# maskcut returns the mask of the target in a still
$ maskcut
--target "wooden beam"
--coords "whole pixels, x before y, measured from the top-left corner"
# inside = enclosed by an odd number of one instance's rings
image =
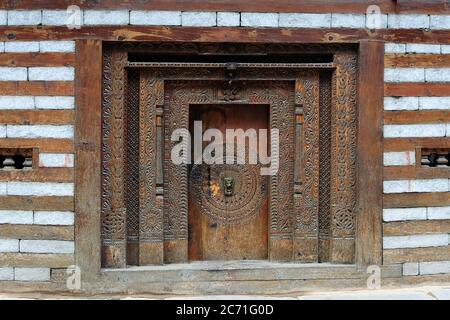
[[[394,249],[384,250],[383,255],[383,259],[385,264],[389,264],[411,262],[434,261],[446,261],[450,260],[450,245],[445,247],[416,248],[398,249]]]
[[[72,124],[74,123],[74,110],[0,110],[0,124],[15,124],[19,125],[38,124],[53,124],[57,125]]]
[[[418,67],[439,68],[443,68],[450,67],[450,55],[440,54],[386,54],[384,59],[385,61],[385,67]]]
[[[0,90],[0,95],[12,95],[21,96],[25,95],[40,96],[73,96],[74,92],[73,83],[72,81],[13,81],[9,82],[7,81],[1,83]]]
[[[421,1],[413,0],[371,0],[369,4],[367,1],[349,0],[279,0],[275,1],[271,0],[246,1],[232,0],[205,1],[201,0],[180,1],[174,0],[154,0],[150,1],[134,0],[125,0],[121,1],[109,0],[92,1],[78,0],[22,0],[20,1],[4,1],[0,3],[0,9],[61,9],[65,10],[69,5],[76,5],[83,9],[119,9],[142,10],[165,10],[188,11],[224,11],[247,12],[301,12],[324,13],[334,12],[353,13],[366,13],[368,4],[377,5],[383,13],[449,13],[449,8],[446,0]]]
[[[75,249],[76,265],[81,268],[83,281],[94,278],[100,270],[100,237],[99,233],[101,224],[100,218],[101,202],[101,136],[102,64],[102,42],[97,40],[78,40],[76,44],[76,81],[75,85],[76,97],[76,112],[75,141],[76,149],[75,166],[76,170],[75,181]]]
[[[450,192],[437,192],[435,193],[413,193],[391,194],[385,194],[383,197],[383,207],[386,208],[419,207],[428,206],[450,206]]]
[[[359,121],[358,144],[358,180],[359,199],[356,226],[356,262],[361,265],[377,264],[382,265],[382,234],[381,230],[382,218],[382,181],[383,159],[382,152],[383,148],[382,135],[383,101],[384,64],[383,66],[384,43],[373,41],[364,41],[360,42],[359,63]]]
[[[385,83],[385,96],[448,96],[450,91],[450,83]]]
[[[0,253],[0,265],[6,267],[36,267],[65,268],[74,264],[74,254],[43,254],[21,253]]]
[[[4,139],[0,139],[0,148],[38,148],[40,152],[50,152],[73,153],[74,151],[74,145],[73,140],[69,139],[33,139],[8,138]]]
[[[9,67],[37,67],[44,66],[48,67],[55,66],[73,66],[75,61],[75,55],[72,53],[0,53],[0,66]]]
[[[67,197],[45,196],[41,197],[19,196],[0,196],[0,210],[27,210],[50,211],[74,211],[74,202],[73,197]]]
[[[69,226],[27,225],[15,225],[5,224],[0,226],[0,233],[4,239],[20,239],[39,240],[43,239],[50,240],[65,240],[69,241],[74,240],[74,226]]]
[[[449,123],[450,119],[450,110],[415,110],[413,111],[388,111],[384,112],[384,124],[409,124],[432,123]]]
[[[402,236],[422,234],[448,233],[450,233],[450,220],[426,220],[422,221],[411,221],[391,222],[383,224],[383,236]]]
[[[0,181],[25,181],[48,182],[73,182],[74,176],[74,172],[73,168],[38,168],[40,169],[24,170],[0,170]]]
[[[450,178],[450,167],[428,167],[406,166],[394,166],[390,167],[384,167],[383,172],[383,176],[384,180],[398,180],[421,179],[439,179],[443,178],[445,179]]]
[[[327,29],[287,28],[207,27],[178,27],[156,26],[85,26],[80,29],[71,30],[65,27],[44,26],[40,28],[30,27],[10,27],[0,27],[0,41],[23,40],[23,41],[50,40],[95,39],[107,41],[151,41],[168,42],[172,41],[195,42],[271,43],[357,43],[362,40],[379,40],[391,42],[426,43],[437,43],[450,44],[450,30],[393,29],[380,29],[373,32],[367,29],[333,28]]]
[[[388,138],[384,139],[384,152],[397,151],[404,151],[413,150],[416,148],[446,148],[450,147],[450,139],[447,137],[440,138]]]

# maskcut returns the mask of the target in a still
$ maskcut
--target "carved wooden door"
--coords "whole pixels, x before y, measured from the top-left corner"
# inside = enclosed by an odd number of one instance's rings
[[[198,134],[194,128],[194,123],[204,133],[213,130],[222,134],[217,137],[223,141],[209,141],[203,142],[204,158],[196,164],[190,165],[189,186],[188,248],[189,260],[227,260],[268,259],[268,177],[260,173],[261,166],[254,162],[250,163],[250,157],[256,155],[260,145],[266,151],[269,143],[267,135],[258,140],[258,133],[267,133],[269,118],[269,109],[267,105],[259,105],[223,104],[221,105],[198,105],[190,107],[190,132],[197,135],[190,140],[198,139]],[[237,144],[244,141],[242,159],[244,163],[237,161]],[[227,152],[226,145],[228,141],[228,146],[233,146],[233,152]],[[213,156],[215,161],[208,161],[207,156]],[[215,143],[217,143],[213,149],[206,149]],[[194,159],[194,148],[192,148],[192,159]]]

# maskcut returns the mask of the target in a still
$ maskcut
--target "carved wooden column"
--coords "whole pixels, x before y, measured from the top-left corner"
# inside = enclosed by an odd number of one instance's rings
[[[113,51],[106,51],[104,55],[103,98],[103,115],[102,160],[103,180],[102,191],[103,195],[102,210],[102,265],[105,267],[126,267],[126,211],[124,197],[124,120],[126,75],[125,66],[127,62],[127,52],[118,50]]]
[[[301,159],[297,159],[296,166],[301,168],[300,174],[301,184],[301,194],[294,193],[295,213],[294,254],[294,260],[305,262],[318,262],[318,228],[319,206],[319,100],[319,73],[316,71],[306,73],[296,80],[295,90],[296,104],[303,115],[303,121],[300,134],[301,138],[297,143],[301,149]]]
[[[340,51],[335,54],[336,69],[333,79],[332,137],[331,158],[331,222],[330,261],[334,263],[353,263],[355,254],[355,215],[357,192],[356,188],[357,134],[357,54],[352,51]]]
[[[157,164],[158,154],[162,151],[158,149],[157,124],[157,110],[158,106],[163,106],[164,102],[164,84],[163,80],[156,80],[149,72],[142,72],[140,80],[139,127],[140,135],[139,142],[139,265],[159,264],[163,264],[163,213],[160,200],[158,202],[156,197],[157,181]]]

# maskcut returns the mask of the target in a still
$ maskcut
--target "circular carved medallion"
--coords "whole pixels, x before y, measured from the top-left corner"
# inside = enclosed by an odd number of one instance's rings
[[[260,166],[256,165],[242,164],[226,164],[224,159],[224,164],[203,164],[193,165],[191,172],[191,180],[190,190],[198,210],[215,222],[228,224],[239,223],[258,214],[267,192],[267,176],[260,176]]]

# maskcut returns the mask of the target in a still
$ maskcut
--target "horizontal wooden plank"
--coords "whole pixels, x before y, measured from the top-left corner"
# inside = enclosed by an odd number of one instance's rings
[[[384,59],[385,67],[420,67],[437,68],[441,68],[450,67],[450,55],[442,54],[386,54]]]
[[[25,170],[0,170],[0,181],[24,181],[47,182],[74,182],[74,168],[37,168],[39,169]]]
[[[377,40],[393,42],[432,43],[450,43],[450,30],[394,29],[379,29],[372,32],[367,29],[354,29],[342,28],[320,29],[288,28],[259,28],[205,27],[177,27],[155,26],[84,26],[80,29],[71,30],[65,27],[52,27],[46,26],[41,28],[29,27],[0,27],[0,41],[17,40],[27,40],[98,39],[106,41],[160,41],[219,42],[254,43],[356,43],[362,40]]]
[[[448,96],[450,91],[450,83],[384,83],[384,90],[385,96]]]
[[[0,266],[7,267],[34,267],[61,268],[65,268],[74,264],[74,254],[41,254],[19,253],[0,253]]]
[[[78,0],[23,0],[19,1],[4,1],[0,3],[0,8],[7,9],[65,9],[70,5],[76,5],[84,9],[121,9],[144,10],[169,10],[192,11],[227,11],[250,12],[335,12],[358,13],[366,13],[368,5],[366,1],[354,0],[279,0],[275,1],[271,0],[245,1],[236,0],[216,1],[192,0],[188,1],[168,0],[154,0],[150,1],[134,0],[125,0],[121,1],[111,0],[92,1]],[[378,5],[383,13],[445,13],[450,11],[446,4],[446,0],[421,1],[413,0],[402,0],[397,2],[390,0],[371,0],[370,4]]]
[[[1,82],[0,91],[0,95],[13,95],[22,96],[26,95],[35,96],[74,96],[74,85],[72,81],[11,81]]]
[[[20,225],[2,224],[0,227],[0,234],[2,238],[7,239],[24,239],[35,240],[33,239],[42,240],[65,240],[70,241],[74,239],[74,226],[60,226],[26,225]]]
[[[425,220],[423,221],[407,221],[395,222],[383,223],[383,236],[401,236],[414,235],[425,234],[446,233],[450,233],[450,220]]]
[[[450,178],[450,167],[433,167],[435,168],[429,167],[403,166],[393,166],[391,167],[384,167],[383,172],[383,176],[384,180],[394,180],[417,179]]]
[[[49,196],[38,197],[32,196],[0,196],[0,210],[29,210],[52,211],[74,211],[74,198],[69,196],[65,197]]]
[[[74,122],[74,110],[0,110],[0,124],[56,124],[54,125],[73,124]]]
[[[37,53],[0,53],[0,66],[5,67],[35,67],[48,66],[46,67],[55,66],[73,66],[75,62],[75,55],[72,53]]]
[[[450,139],[444,137],[440,138],[384,138],[384,152],[395,151],[404,151],[413,150],[416,148],[446,148],[450,147]]]
[[[384,124],[409,124],[432,123],[450,123],[450,110],[416,110],[414,111],[384,111]]]
[[[74,144],[73,140],[69,139],[0,139],[0,148],[38,148],[40,152],[57,152],[74,153]]]
[[[409,262],[436,261],[446,261],[450,260],[450,245],[445,247],[440,247],[418,248],[393,249],[385,250],[383,252],[383,263],[386,264],[402,263]]]
[[[390,194],[383,194],[383,208],[401,208],[429,206],[450,206],[450,192],[437,192],[435,193],[412,193]]]

